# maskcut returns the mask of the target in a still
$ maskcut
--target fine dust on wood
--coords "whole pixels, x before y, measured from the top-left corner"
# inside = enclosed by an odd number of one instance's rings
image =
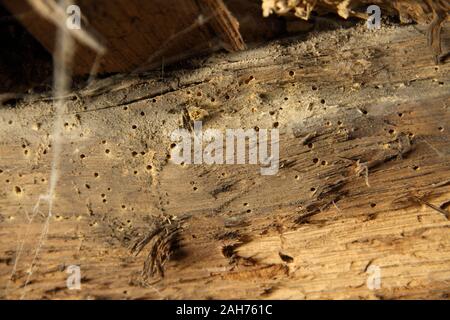
[[[245,52],[212,56],[194,69],[172,72],[163,82],[157,73],[138,77],[118,76],[100,80],[68,96],[68,111],[64,116],[64,137],[61,156],[61,174],[54,198],[54,214],[47,240],[36,262],[36,268],[27,286],[27,298],[297,298],[448,298],[450,275],[449,221],[447,212],[450,195],[450,103],[449,64],[435,66],[423,35],[411,27],[387,27],[375,32],[358,28],[327,32],[303,41],[292,39]],[[25,239],[22,232],[38,196],[46,193],[51,162],[51,131],[54,113],[51,95],[30,95],[15,106],[0,108],[0,234],[3,240],[0,246],[0,283],[10,285],[2,294],[6,298],[19,297],[45,216],[38,212]],[[176,165],[167,160],[171,150],[170,132],[187,125],[196,114],[202,119],[204,128],[278,128],[280,132],[280,168],[277,176],[261,176],[258,165]],[[82,291],[66,290],[67,265],[80,265],[82,277]],[[372,291],[366,285],[368,264],[378,265],[382,271],[382,288]],[[12,280],[10,276],[17,252],[17,244],[24,238],[23,255]]]
[[[294,15],[299,18],[306,20],[310,19],[313,12],[321,14],[334,13],[346,19],[350,17],[356,17],[367,20],[370,15],[366,11],[371,5],[375,5],[379,6],[384,17],[391,16],[398,16],[400,21],[404,23],[411,23],[412,21],[422,24],[428,24],[427,36],[429,45],[434,55],[435,62],[438,64],[449,55],[450,51],[442,51],[441,31],[445,22],[450,20],[450,2],[447,0],[402,0],[392,1],[380,0],[376,1],[370,0],[343,1],[337,0],[313,0],[295,1],[275,0],[262,0],[263,15],[266,17],[273,13],[280,15]]]

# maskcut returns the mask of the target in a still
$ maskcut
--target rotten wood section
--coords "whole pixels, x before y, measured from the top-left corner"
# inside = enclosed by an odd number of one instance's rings
[[[78,75],[89,74],[93,69],[100,73],[127,72],[154,67],[155,65],[168,64],[192,56],[222,48],[232,51],[241,50],[246,48],[239,30],[239,25],[222,0],[155,0],[151,1],[129,0],[101,1],[79,0],[77,4],[80,8],[82,16],[82,29],[91,34],[106,48],[106,53],[97,58],[97,52],[79,40],[75,56],[74,73]],[[54,46],[56,25],[49,19],[58,16],[54,0],[32,0],[28,1],[2,0],[2,2],[43,46],[52,54]],[[65,11],[61,11],[61,23],[65,23]],[[46,13],[49,17],[45,18],[42,13]],[[73,34],[80,31],[74,29]]]
[[[284,15],[292,14],[298,17],[306,20],[310,19],[313,12],[324,14],[332,12],[346,19],[349,17],[357,17],[367,19],[368,15],[366,11],[367,7],[371,5],[376,5],[380,7],[383,15],[398,15],[401,21],[407,23],[414,21],[421,23],[429,23],[432,17],[433,11],[447,8],[448,4],[448,0],[398,0],[394,1],[384,0],[356,0],[352,1],[332,0],[313,0],[295,1],[287,2],[283,0],[262,0],[262,5],[264,16],[267,16],[273,13]]]
[[[313,12],[324,14],[332,12],[346,19],[350,17],[357,17],[366,20],[369,18],[368,10],[370,6],[375,5],[379,6],[381,16],[398,16],[401,22],[407,23],[416,22],[422,24],[429,24],[429,29],[427,33],[429,44],[434,54],[435,62],[439,63],[448,56],[450,52],[442,50],[440,34],[442,27],[446,21],[450,20],[450,0],[398,0],[394,1],[378,0],[360,0],[352,1],[330,0],[317,0],[291,1],[287,2],[284,0],[262,0],[263,15],[266,17],[273,13],[280,15],[292,14],[301,19],[308,20]]]
[[[423,35],[412,27],[388,27],[373,33],[361,27],[324,33],[305,40],[292,39],[245,52],[212,56],[193,69],[174,72],[161,79],[159,72],[138,77],[117,76],[99,81],[68,96],[68,110],[64,117],[64,142],[53,216],[48,218],[46,199],[38,199],[47,192],[52,159],[51,136],[53,121],[52,96],[28,96],[14,107],[0,109],[0,270],[1,296],[5,298],[121,298],[125,299],[208,298],[281,298],[288,299],[343,298],[383,299],[403,298],[448,299],[450,275],[449,201],[450,197],[450,64],[435,66]],[[259,165],[175,165],[167,158],[173,146],[169,134],[180,127],[189,128],[193,120],[202,120],[204,129],[249,128],[280,129],[280,169],[275,176],[261,176]],[[67,266],[76,265],[81,267],[82,287],[79,291],[66,289]],[[371,265],[381,269],[381,287],[372,291],[367,285]]]

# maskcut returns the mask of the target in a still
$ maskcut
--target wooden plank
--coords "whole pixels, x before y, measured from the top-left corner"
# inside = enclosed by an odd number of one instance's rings
[[[237,22],[221,0],[203,0],[199,1],[189,0],[184,1],[170,0],[141,1],[135,0],[103,0],[97,1],[81,0],[76,3],[81,8],[82,17],[82,28],[91,33],[106,46],[107,52],[99,62],[98,72],[102,73],[121,72],[128,72],[141,68],[147,68],[170,63],[174,61],[225,46],[229,51],[240,50],[245,47],[239,32]],[[49,52],[53,52],[55,28],[54,24],[45,19],[36,12],[28,1],[3,0],[3,3],[17,18],[43,45]],[[79,45],[75,55],[76,59],[74,66],[75,74],[89,74],[95,62],[96,53],[84,45]],[[40,5],[48,3],[44,1]]]
[[[450,254],[448,207],[450,195],[450,101],[449,64],[435,66],[423,35],[412,27],[382,29],[375,33],[359,28],[324,33],[305,41],[271,45],[251,51],[212,57],[193,70],[176,71],[166,75],[165,82],[159,76],[137,79],[119,76],[102,80],[70,96],[65,122],[60,176],[48,233],[41,234],[47,218],[45,198],[33,212],[40,195],[46,194],[51,163],[53,114],[51,97],[30,96],[13,108],[0,108],[0,237],[0,295],[6,298],[201,298],[281,298],[300,299],[323,298],[365,298],[369,299],[430,298],[448,299],[450,274],[449,266]],[[278,128],[280,132],[280,169],[276,176],[261,176],[259,165],[176,165],[167,160],[173,142],[169,138],[171,131],[190,124],[187,117],[202,119],[204,128]],[[164,226],[181,238],[181,244],[161,270],[145,280],[141,273],[146,262],[156,261],[172,249],[162,245],[163,252],[153,249],[167,239]],[[81,266],[82,290],[67,290],[67,265]],[[372,291],[367,285],[369,266],[380,267],[381,287]],[[136,257],[130,249],[146,238],[150,241]]]
[[[398,16],[401,22],[407,23],[416,22],[422,24],[429,24],[429,29],[427,34],[430,47],[433,52],[435,62],[438,64],[449,55],[449,51],[443,51],[440,34],[442,27],[446,21],[450,21],[450,1],[446,0],[404,0],[392,1],[380,0],[376,1],[368,0],[347,1],[333,0],[311,0],[287,2],[283,0],[262,0],[263,16],[268,16],[273,13],[281,15],[294,15],[299,18],[306,20],[310,19],[312,12],[327,13],[334,13],[346,19],[350,17],[358,17],[366,20],[370,17],[367,11],[371,5],[376,5],[380,11],[380,15],[384,17],[391,16]]]

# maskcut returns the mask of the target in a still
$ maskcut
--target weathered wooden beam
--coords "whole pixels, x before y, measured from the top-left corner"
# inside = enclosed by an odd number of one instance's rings
[[[171,72],[162,81],[159,73],[138,78],[119,76],[98,81],[70,96],[65,119],[60,175],[48,231],[44,227],[48,218],[46,198],[37,207],[39,196],[47,194],[52,148],[50,141],[54,116],[51,96],[30,96],[13,107],[0,109],[0,269],[1,296],[7,298],[271,298],[445,298],[448,294],[450,247],[448,242],[450,183],[450,124],[449,64],[434,66],[423,35],[412,27],[382,29],[375,33],[359,28],[324,33],[302,42],[272,44],[252,51],[212,57],[193,70]],[[202,120],[204,129],[256,128],[280,130],[280,164],[278,174],[271,176],[261,176],[260,165],[176,165],[168,159],[173,147],[170,134],[178,128],[190,128],[193,120]],[[81,266],[82,290],[67,290],[67,265]],[[366,284],[370,265],[381,269],[381,288],[372,290]]]
[[[324,13],[334,13],[346,19],[350,17],[358,17],[366,20],[373,15],[373,5],[378,6],[379,12],[379,18],[394,15],[399,17],[400,21],[408,23],[415,22],[422,24],[429,24],[427,35],[430,47],[433,52],[435,62],[438,64],[449,55],[449,51],[443,51],[440,34],[442,27],[446,21],[450,21],[450,0],[399,0],[395,1],[385,0],[378,0],[374,1],[370,0],[343,1],[339,0],[311,0],[299,1],[271,0],[262,0],[263,15],[266,17],[273,13],[281,15],[294,15],[302,19],[308,20],[313,12]]]
[[[104,0],[98,1],[80,0],[76,2],[82,13],[81,29],[93,35],[100,43],[106,47],[106,53],[99,59],[97,71],[101,73],[122,72],[129,72],[169,63],[204,52],[224,47],[230,51],[241,50],[246,47],[239,32],[239,24],[221,0],[188,0],[184,1],[172,0],[139,1],[131,0]],[[52,0],[32,0],[28,1],[4,0],[2,2],[30,32],[49,52],[53,52],[56,27],[54,21],[47,19],[42,13],[49,11],[48,15],[53,19],[56,3]],[[96,62],[97,52],[84,43],[78,41],[79,46],[75,55],[74,72],[79,75],[89,74]],[[63,7],[63,16],[60,22],[64,24],[67,17]],[[39,12],[36,8],[46,9]]]

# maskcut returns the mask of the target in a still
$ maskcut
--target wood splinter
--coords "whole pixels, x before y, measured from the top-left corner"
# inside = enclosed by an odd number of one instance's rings
[[[163,223],[157,222],[150,231],[137,241],[134,244],[131,249],[132,253],[136,256],[150,243],[150,249],[147,258],[146,258],[142,272],[142,276],[145,280],[154,277],[164,278],[164,265],[170,258],[175,251],[179,247],[180,233],[182,229],[181,222],[173,223],[174,221],[169,220]]]
[[[427,2],[431,8],[434,16],[433,20],[429,26],[427,32],[427,37],[428,43],[433,53],[436,65],[444,61],[446,57],[450,54],[450,51],[443,53],[442,48],[442,44],[441,33],[444,23],[448,20],[450,20],[450,2],[446,0],[427,0]]]

